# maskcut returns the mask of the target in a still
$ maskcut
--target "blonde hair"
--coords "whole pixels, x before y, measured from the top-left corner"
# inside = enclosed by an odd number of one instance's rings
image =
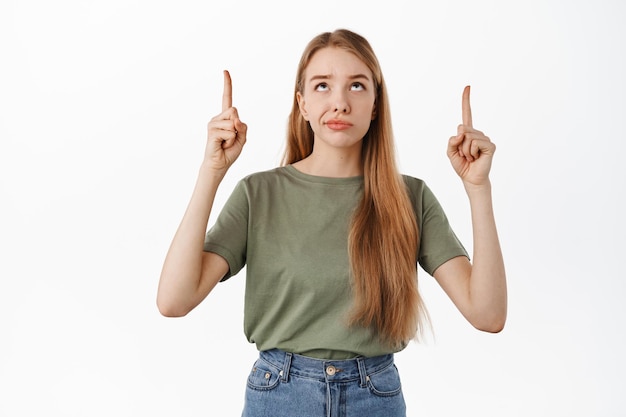
[[[364,191],[362,199],[355,210],[350,227],[348,242],[354,299],[350,323],[374,327],[381,340],[395,347],[400,346],[421,333],[428,315],[418,291],[417,276],[417,255],[419,244],[419,237],[415,215],[405,184],[397,169],[388,97],[380,65],[368,41],[360,35],[345,29],[340,29],[333,32],[322,33],[311,40],[305,49],[298,67],[294,91],[304,93],[304,73],[313,55],[321,49],[329,47],[341,48],[354,54],[367,65],[373,75],[376,90],[375,117],[363,139],[362,158],[364,177]],[[301,116],[295,92],[293,105],[289,119],[286,146],[282,161],[283,165],[291,164],[309,156],[313,152],[314,134],[309,123]]]

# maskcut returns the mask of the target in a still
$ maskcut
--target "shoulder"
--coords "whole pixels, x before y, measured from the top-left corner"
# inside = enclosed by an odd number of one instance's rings
[[[412,198],[421,197],[423,196],[425,192],[430,192],[430,191],[424,180],[409,175],[403,174],[402,177],[410,195]]]
[[[411,176],[406,174],[402,174],[402,177],[404,181],[407,186],[420,187],[424,185],[425,185],[425,183],[422,179]]]
[[[417,213],[421,214],[433,210],[440,210],[440,204],[435,195],[424,180],[407,175],[402,175],[404,181],[407,187],[407,191],[410,199]]]
[[[253,199],[255,200],[262,199],[264,200],[273,198],[278,194],[283,193],[292,188],[290,185],[290,175],[286,167],[277,167],[269,170],[255,172],[247,175],[239,180],[235,188],[235,192],[246,196],[249,200]]]
[[[250,187],[261,186],[264,184],[270,184],[280,182],[285,180],[288,175],[286,167],[277,167],[269,170],[255,172],[244,177],[239,181],[243,186]]]

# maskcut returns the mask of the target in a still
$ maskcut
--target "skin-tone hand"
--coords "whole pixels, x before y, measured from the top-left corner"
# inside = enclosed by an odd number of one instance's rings
[[[472,264],[466,257],[460,256],[447,261],[434,272],[435,277],[444,290],[468,321],[478,329],[495,333],[502,329],[506,320],[507,308],[507,296],[506,275],[494,218],[489,174],[495,146],[483,133],[473,128],[469,96],[469,85],[464,90],[462,100],[462,123],[458,128],[458,134],[449,139],[447,153],[455,170],[462,180],[469,198],[472,216],[473,241],[474,251]]]
[[[470,105],[470,86],[465,86],[462,97],[462,124],[458,126],[457,135],[450,138],[448,143],[447,154],[454,169],[463,181],[466,186],[469,185],[479,186],[488,184],[492,160],[496,147],[484,133],[473,128],[471,108]]]
[[[229,72],[224,70],[224,86],[222,100],[222,113],[214,117],[208,124],[208,136],[204,159],[204,164],[221,177],[223,177],[227,170],[239,156],[246,141],[247,131],[247,125],[243,123],[240,119],[236,108],[232,106],[232,82]]]
[[[226,172],[240,154],[246,140],[247,127],[239,118],[237,111],[232,105],[232,85],[229,72],[224,71],[224,90],[222,100],[222,113],[212,119],[208,124],[208,135],[204,158],[190,202],[170,246],[162,269],[157,297],[157,304],[162,314],[169,317],[184,316],[201,302],[225,275],[229,267],[225,259],[215,253],[203,251],[204,237],[217,189]]]

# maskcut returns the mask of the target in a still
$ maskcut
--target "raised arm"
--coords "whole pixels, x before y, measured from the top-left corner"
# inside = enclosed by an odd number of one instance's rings
[[[447,153],[453,167],[462,180],[470,203],[473,234],[473,260],[471,264],[466,257],[455,258],[442,265],[434,272],[434,276],[441,286],[468,321],[477,329],[490,332],[500,332],[504,326],[507,313],[507,290],[505,269],[497,232],[492,203],[491,184],[489,178],[492,160],[496,147],[483,133],[473,128],[469,96],[470,90],[468,85],[464,90],[462,98],[462,124],[458,126],[457,135],[449,139]]]
[[[246,141],[247,127],[239,118],[236,108],[232,107],[232,84],[229,72],[224,71],[224,90],[222,100],[222,112],[211,120],[208,125],[207,142],[204,157],[190,201],[166,255],[159,282],[157,297],[157,305],[162,315],[173,317],[184,316],[202,301],[228,271],[228,265],[224,259],[216,254],[203,251],[204,239],[210,214],[218,187],[229,168],[239,156]]]

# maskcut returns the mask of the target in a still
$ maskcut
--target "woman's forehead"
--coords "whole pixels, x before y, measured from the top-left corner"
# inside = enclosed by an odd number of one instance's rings
[[[368,66],[358,57],[352,52],[336,47],[327,47],[317,51],[311,58],[305,69],[304,74],[305,82],[314,77],[324,76],[329,78],[336,77],[346,77],[365,76],[367,79],[372,80],[372,74]]]

